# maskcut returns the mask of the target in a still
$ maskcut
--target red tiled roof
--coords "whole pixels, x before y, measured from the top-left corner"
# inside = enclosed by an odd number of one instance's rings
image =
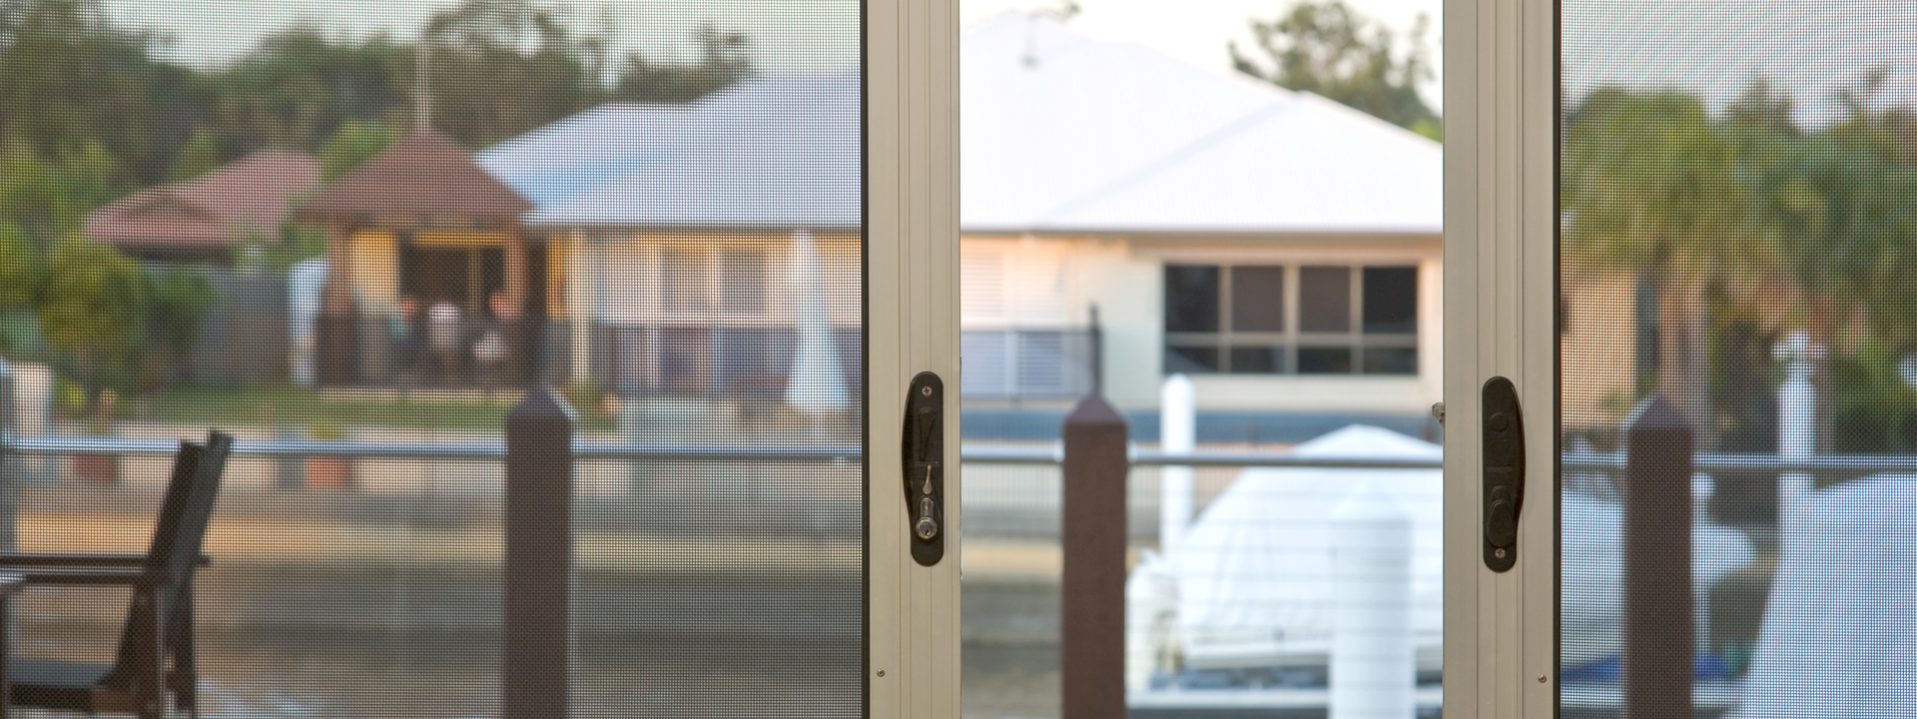
[[[287,217],[293,200],[317,186],[320,172],[317,160],[305,154],[269,151],[256,153],[185,182],[147,188],[95,210],[86,220],[85,231],[93,239],[117,245],[154,248],[224,246],[244,241],[250,233],[274,234]]]
[[[474,163],[469,152],[437,131],[425,130],[412,133],[350,173],[334,181],[298,209],[300,218],[346,218],[394,216],[513,222],[532,208],[532,204]]]

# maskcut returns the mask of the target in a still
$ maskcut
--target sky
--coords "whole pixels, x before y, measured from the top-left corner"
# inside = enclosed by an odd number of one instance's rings
[[[1869,69],[1884,68],[1891,78],[1881,101],[1917,105],[1917,0],[1562,0],[1566,86],[1574,95],[1600,84],[1680,88],[1722,104],[1760,75],[1800,98],[1808,115],[1833,111],[1832,92],[1855,84]],[[654,57],[688,59],[697,51],[690,34],[702,24],[743,31],[754,41],[755,60],[768,69],[842,68],[857,62],[857,0],[540,0],[570,17],[575,26],[609,25],[625,50],[641,50]],[[173,61],[204,67],[231,62],[265,34],[303,21],[334,32],[357,35],[381,32],[409,39],[428,15],[459,0],[104,0],[118,19],[172,38],[162,52]],[[1291,0],[1078,0],[1082,12],[1069,23],[1075,31],[1100,39],[1141,44],[1201,68],[1230,73],[1227,42],[1249,42],[1248,20],[1278,16]],[[1440,64],[1441,0],[1348,0],[1356,9],[1402,32],[1422,13],[1430,15],[1433,59]],[[1054,7],[1059,0],[959,0],[961,19],[967,25],[1007,12]],[[1440,83],[1435,79],[1420,90],[1429,104],[1440,107]]]
[[[1078,0],[1082,12],[1069,22],[1072,30],[1097,38],[1145,45],[1196,66],[1223,72],[1231,72],[1227,43],[1237,39],[1241,47],[1250,48],[1249,20],[1275,18],[1291,5],[1287,0]],[[1407,32],[1422,12],[1432,22],[1426,40],[1437,62],[1441,28],[1441,0],[1347,0],[1352,7],[1400,32]],[[961,19],[968,24],[1003,12],[1057,7],[1055,0],[961,0]],[[1436,84],[1426,93],[1428,101],[1437,102]]]
[[[610,25],[625,50],[641,49],[654,56],[688,59],[698,50],[689,37],[702,24],[743,31],[755,42],[756,58],[766,67],[796,69],[844,67],[857,61],[858,0],[536,0],[537,4],[557,10],[577,29]],[[316,25],[330,32],[358,36],[380,32],[409,40],[432,13],[458,5],[460,0],[103,0],[115,18],[135,27],[157,30],[171,40],[162,52],[169,60],[204,68],[227,63],[247,51],[264,35],[300,23]]]
[[[610,21],[627,48],[684,59],[697,49],[687,39],[701,23],[741,30],[754,40],[757,61],[769,68],[843,67],[857,61],[857,1],[851,0],[550,0],[542,4],[562,10],[579,27]],[[135,26],[158,30],[171,39],[162,52],[170,60],[203,68],[227,63],[247,51],[262,35],[303,21],[353,36],[382,32],[408,39],[432,12],[458,4],[458,0],[105,0],[116,18]],[[1230,72],[1226,43],[1233,38],[1248,40],[1247,23],[1251,17],[1276,17],[1289,0],[1079,0],[1083,12],[1070,23],[1075,30],[1102,39],[1144,44],[1192,64],[1222,72]],[[1354,6],[1395,26],[1408,27],[1420,11],[1432,14],[1434,55],[1439,0],[1350,0]],[[961,22],[967,25],[1006,12],[1053,6],[1054,0],[960,0]],[[1435,104],[1436,83],[1427,93]]]

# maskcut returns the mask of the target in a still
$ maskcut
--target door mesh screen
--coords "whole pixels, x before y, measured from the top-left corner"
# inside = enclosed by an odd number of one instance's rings
[[[861,8],[859,0],[622,2],[522,0],[242,3],[201,0],[0,0],[0,437],[0,548],[40,554],[125,553],[136,571],[156,536],[202,536],[209,562],[174,599],[193,616],[191,665],[179,631],[161,649],[179,672],[167,699],[213,717],[547,717],[741,717],[861,717],[864,633]],[[122,631],[137,604],[124,588],[32,585],[13,602],[15,700],[54,712],[86,711],[108,694],[140,705],[157,692],[130,677],[154,663],[152,643]],[[209,427],[239,439],[223,475],[172,472],[177,440],[201,441]],[[218,501],[204,530],[177,524],[169,486],[218,480]]]
[[[1890,2],[1818,3],[1566,0],[1560,4],[1559,276],[1562,427],[1560,700],[1563,716],[1904,717],[1917,711],[1911,571],[1917,562],[1910,455],[1917,450],[1917,317],[1908,280],[1917,262],[1917,6]]]

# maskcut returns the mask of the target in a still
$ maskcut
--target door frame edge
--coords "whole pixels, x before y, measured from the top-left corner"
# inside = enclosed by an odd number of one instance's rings
[[[1445,178],[1444,315],[1445,319],[1444,706],[1450,716],[1508,719],[1557,716],[1558,403],[1556,318],[1557,280],[1557,0],[1448,0],[1444,8]],[[1519,564],[1508,573],[1493,573],[1482,563],[1479,404],[1482,383],[1500,374],[1514,380],[1527,418],[1525,508],[1519,523]]]
[[[867,716],[957,719],[960,713],[959,567],[962,551],[962,470],[957,459],[959,444],[958,111],[958,0],[863,0],[864,205],[865,422],[867,617],[865,684]],[[907,384],[920,370],[938,373],[948,391],[944,405],[946,522],[944,558],[932,567],[920,567],[911,557],[904,501],[899,437]]]

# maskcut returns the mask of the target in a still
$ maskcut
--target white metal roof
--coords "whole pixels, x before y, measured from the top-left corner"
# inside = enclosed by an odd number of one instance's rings
[[[1247,78],[1204,71],[1139,46],[1086,39],[1051,20],[1010,13],[964,31],[961,54],[961,226],[968,232],[1233,233],[1438,233],[1441,227],[1441,150],[1439,144],[1331,101]],[[547,126],[482,152],[480,164],[536,204],[525,220],[532,225],[586,227],[747,227],[817,229],[856,227],[860,221],[858,76],[857,72],[765,75],[686,105],[608,104]]]
[[[1141,46],[1087,39],[1052,20],[1010,13],[968,29],[962,39],[962,223],[970,231],[1051,232],[1438,233],[1442,217],[1442,152],[1439,144],[1316,95],[1288,91],[1248,77],[1219,74],[1176,61]]]
[[[821,229],[857,227],[861,220],[859,75],[850,72],[766,75],[689,104],[607,104],[502,143],[481,153],[479,163],[536,205],[524,220],[534,226]]]

